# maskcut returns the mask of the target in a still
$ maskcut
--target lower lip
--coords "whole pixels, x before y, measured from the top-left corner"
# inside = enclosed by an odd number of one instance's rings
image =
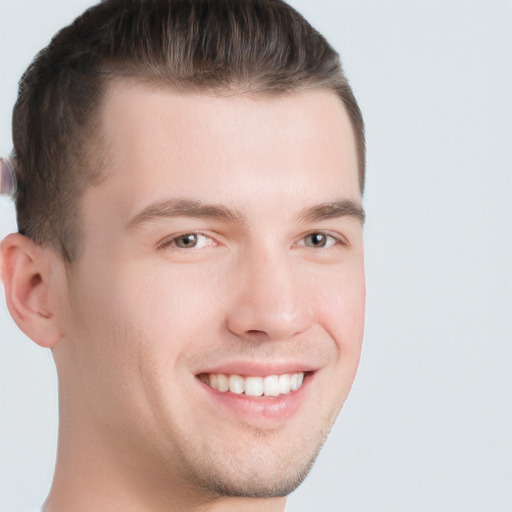
[[[224,409],[228,409],[233,413],[254,423],[263,421],[265,423],[279,421],[285,421],[292,417],[299,409],[305,398],[313,377],[313,373],[308,373],[305,377],[303,384],[300,388],[287,394],[271,397],[262,396],[258,397],[241,394],[236,394],[228,391],[222,392],[214,389],[198,379],[199,383],[212,401]]]

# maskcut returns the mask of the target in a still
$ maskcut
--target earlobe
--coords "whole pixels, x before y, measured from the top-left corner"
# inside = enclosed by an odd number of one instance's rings
[[[43,347],[53,348],[62,337],[60,328],[51,295],[52,290],[51,269],[51,263],[48,253],[50,249],[39,246],[34,242],[21,234],[10,234],[2,241],[1,250],[2,276],[4,283],[7,306],[11,315],[21,330],[37,344]]]

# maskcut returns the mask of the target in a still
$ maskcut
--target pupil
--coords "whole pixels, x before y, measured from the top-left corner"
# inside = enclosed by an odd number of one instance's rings
[[[178,241],[178,245],[182,247],[189,247],[195,245],[197,241],[197,235],[193,234],[188,234],[181,237],[180,237]]]
[[[318,234],[315,234],[311,235],[311,239],[312,245],[317,246],[319,246],[324,245],[325,241],[325,236],[322,234],[316,233]]]

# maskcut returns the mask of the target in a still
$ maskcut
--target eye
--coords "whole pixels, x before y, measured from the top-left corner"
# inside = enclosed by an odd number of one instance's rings
[[[173,240],[174,245],[177,247],[186,249],[190,248],[194,248],[198,245],[199,241],[199,236],[193,233],[181,235]]]
[[[324,233],[318,232],[316,233],[312,233],[303,238],[303,242],[307,247],[316,248],[328,248],[334,245],[340,241],[331,235],[326,234]]]
[[[209,237],[205,235],[198,233],[186,233],[167,239],[163,240],[158,246],[159,249],[163,249],[170,246],[171,247],[177,249],[185,250],[190,249],[200,249],[210,245],[214,245],[213,240]]]

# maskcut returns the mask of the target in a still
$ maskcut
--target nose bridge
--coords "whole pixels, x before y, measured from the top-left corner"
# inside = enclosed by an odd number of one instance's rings
[[[285,339],[297,333],[307,330],[311,323],[311,316],[306,297],[301,289],[300,280],[288,250],[266,247],[252,252],[240,262],[240,267],[237,299],[228,317],[229,330],[240,336],[251,336],[257,333],[267,339]]]

